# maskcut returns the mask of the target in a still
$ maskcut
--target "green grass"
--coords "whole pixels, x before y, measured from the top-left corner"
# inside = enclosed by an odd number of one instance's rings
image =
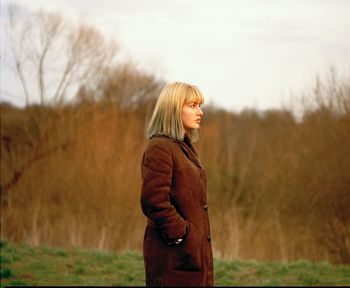
[[[15,285],[68,285],[91,286],[144,286],[144,271],[142,253],[133,251],[118,253],[80,249],[67,250],[43,246],[37,247],[14,244],[1,240],[1,287]],[[220,259],[214,259],[215,281],[216,286],[226,286],[233,285],[237,286],[260,285],[266,286],[297,285],[309,286],[316,285],[350,285],[350,266],[335,266],[325,262],[319,263],[313,263],[303,260],[291,263],[247,261],[227,261]]]
[[[215,269],[216,285],[220,286],[229,285],[246,286],[250,285],[277,286],[296,285],[309,286],[318,285],[316,286],[350,285],[350,266],[342,265],[336,266],[326,262],[314,263],[304,260],[302,260],[290,263],[274,262],[240,261],[233,261],[231,262],[215,259],[214,265]]]

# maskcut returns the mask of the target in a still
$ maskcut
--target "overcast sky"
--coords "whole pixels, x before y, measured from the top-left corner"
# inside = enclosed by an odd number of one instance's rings
[[[124,57],[133,59],[139,67],[168,81],[183,81],[197,85],[205,95],[207,103],[211,101],[225,108],[238,111],[247,107],[260,109],[277,108],[293,94],[297,94],[310,88],[316,74],[325,74],[331,64],[342,74],[350,75],[350,0],[247,0],[243,1],[229,0],[82,0],[17,0],[16,3],[29,8],[62,12],[67,18],[81,20],[94,26],[107,35],[116,39],[122,49]],[[10,100],[8,96],[1,95],[3,100]],[[0,0],[2,5],[11,1]]]

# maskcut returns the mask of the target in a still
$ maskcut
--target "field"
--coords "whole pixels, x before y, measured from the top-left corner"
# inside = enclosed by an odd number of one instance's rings
[[[2,240],[1,245],[1,287],[13,285],[57,285],[112,286],[144,286],[144,275],[142,254],[137,251],[130,251],[116,254],[112,252],[74,248],[65,250],[65,249],[42,246],[37,247],[10,243]],[[228,261],[221,259],[214,259],[215,286],[238,285],[242,286],[249,285],[260,286],[267,285],[271,286],[288,285],[350,285],[350,266],[346,265],[335,266],[325,262],[313,263],[303,260],[289,263],[275,262],[241,261]]]

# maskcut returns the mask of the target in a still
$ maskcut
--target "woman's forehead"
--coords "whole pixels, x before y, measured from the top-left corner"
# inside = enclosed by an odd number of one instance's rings
[[[204,101],[203,97],[200,95],[192,95],[188,97],[185,102],[187,103],[202,104]]]

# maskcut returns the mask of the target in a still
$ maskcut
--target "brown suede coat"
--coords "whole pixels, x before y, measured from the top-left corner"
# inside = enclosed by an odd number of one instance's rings
[[[141,208],[149,220],[145,231],[143,249],[147,286],[213,286],[213,261],[206,192],[207,179],[204,169],[199,162],[197,154],[187,137],[182,141],[178,141],[166,136],[158,135],[149,141],[142,158],[142,173]],[[184,235],[186,232],[183,242],[179,244],[168,244]]]

